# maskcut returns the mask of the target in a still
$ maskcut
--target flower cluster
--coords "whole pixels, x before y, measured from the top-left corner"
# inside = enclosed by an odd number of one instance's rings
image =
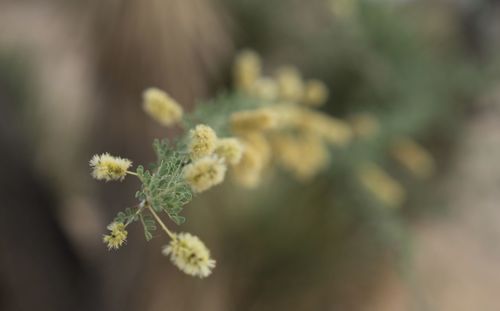
[[[159,226],[171,240],[162,251],[184,273],[202,278],[209,276],[216,265],[208,249],[199,238],[188,233],[177,233],[170,231],[162,219],[161,213],[180,226],[186,220],[180,214],[185,206],[197,195],[223,183],[228,170],[236,182],[247,188],[258,187],[271,166],[280,167],[300,182],[307,182],[328,169],[332,161],[330,156],[341,148],[346,149],[353,143],[365,141],[378,135],[381,131],[381,124],[374,115],[363,113],[353,115],[345,121],[315,110],[328,101],[329,90],[324,83],[316,79],[303,79],[300,71],[291,66],[279,67],[273,75],[264,76],[262,62],[256,52],[245,50],[238,55],[233,68],[234,82],[237,92],[219,108],[216,101],[208,108],[199,107],[199,110],[185,117],[182,107],[165,92],[156,88],[149,88],[143,92],[143,108],[149,116],[164,126],[182,124],[185,131],[177,142],[155,140],[154,146],[158,159],[146,169],[139,164],[135,172],[129,171],[132,164],[130,160],[112,156],[107,153],[96,155],[90,160],[91,174],[95,179],[109,181],[113,180],[122,181],[127,174],[136,176],[142,184],[136,196],[140,203],[119,213],[108,227],[109,233],[102,238],[109,249],[119,249],[127,240],[127,226],[135,222],[142,223],[146,240],[153,239],[153,233]],[[357,166],[355,173],[361,184],[377,200],[387,206],[398,207],[404,202],[405,191],[402,185],[376,164],[369,163]],[[428,177],[434,170],[434,159],[424,148],[408,137],[398,137],[390,142],[389,152],[395,160],[417,177]]]
[[[261,61],[255,60],[256,54],[245,51],[236,58],[234,73],[235,85],[240,86],[239,90],[263,102],[263,105],[252,110],[237,111],[231,114],[229,120],[232,133],[240,139],[244,145],[242,160],[235,167],[233,176],[237,182],[246,187],[257,187],[268,166],[274,163],[292,174],[297,180],[304,181],[310,180],[326,168],[330,160],[329,146],[345,146],[352,138],[353,134],[349,123],[311,109],[323,105],[328,99],[328,89],[324,83],[316,79],[304,80],[298,70],[291,66],[285,66],[277,69],[273,77],[269,76],[261,76],[262,70]],[[241,87],[241,80],[246,80],[245,87]],[[252,61],[248,60],[250,54]],[[253,68],[251,64],[259,67]]]

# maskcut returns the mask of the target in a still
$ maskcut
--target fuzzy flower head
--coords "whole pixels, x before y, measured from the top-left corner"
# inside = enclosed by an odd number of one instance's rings
[[[329,162],[329,154],[327,149],[321,138],[316,135],[305,135],[295,136],[284,134],[274,135],[272,139],[272,144],[277,161],[283,168],[292,173],[297,180],[305,182],[310,180],[319,173],[326,168]]]
[[[277,99],[278,95],[278,86],[275,80],[271,78],[262,77],[256,80],[252,86],[251,95],[257,98],[262,100],[271,102]]]
[[[276,80],[278,84],[279,94],[280,98],[285,101],[294,102],[299,102],[303,97],[304,91],[304,87],[303,83],[302,78],[299,71],[294,67],[290,66],[286,66],[277,70],[276,75]]]
[[[118,157],[111,156],[109,153],[105,153],[101,155],[94,155],[89,163],[92,170],[92,175],[95,179],[100,180],[104,180],[109,181],[114,180],[118,180],[122,181],[125,177],[129,168],[133,164],[130,160]]]
[[[404,189],[401,184],[385,172],[382,168],[375,164],[367,163],[360,167],[357,172],[358,177],[362,185],[378,199],[382,203],[389,207],[400,207],[405,199],[406,194]]]
[[[210,252],[204,244],[199,238],[188,233],[180,233],[175,235],[169,244],[164,247],[162,252],[165,256],[169,256],[172,263],[185,273],[189,275],[204,278],[210,275],[216,264],[215,260],[210,258]]]
[[[183,111],[181,106],[165,92],[159,89],[155,88],[149,88],[144,91],[143,96],[143,108],[146,113],[162,125],[167,126],[171,126],[178,122],[182,119]]]
[[[317,107],[321,106],[327,101],[329,92],[327,87],[322,81],[316,80],[308,80],[305,86],[304,92],[304,96],[303,100],[306,105]]]
[[[296,120],[298,127],[305,130],[316,134],[322,137],[327,143],[338,146],[344,146],[350,142],[353,135],[352,130],[348,123],[344,121],[327,115],[323,113],[303,110],[303,113],[297,115],[297,120]]]
[[[392,144],[391,151],[392,156],[403,166],[406,168],[417,177],[423,179],[428,178],[435,172],[435,161],[431,154],[422,146],[415,141],[409,138],[399,138]]]
[[[199,193],[207,190],[216,185],[220,184],[224,180],[227,167],[224,163],[224,161],[216,156],[207,156],[202,158],[195,161],[184,168],[184,178],[188,183],[191,187],[193,191]]]
[[[265,166],[263,157],[261,152],[252,145],[246,143],[245,146],[242,158],[240,162],[236,165],[232,171],[234,180],[243,187],[248,188],[254,188],[258,186],[262,178],[263,170]]]
[[[242,50],[236,57],[233,69],[234,81],[237,88],[246,92],[250,92],[256,80],[260,77],[261,73],[261,61],[259,56],[256,52],[249,50]]]
[[[216,144],[215,153],[217,156],[225,160],[228,164],[235,165],[239,163],[242,157],[243,151],[243,145],[238,139],[234,138],[224,138],[218,140]]]
[[[103,240],[104,243],[106,243],[109,250],[113,249],[117,249],[121,247],[126,241],[127,236],[128,232],[126,231],[125,226],[123,223],[117,222],[113,222],[107,227],[110,232],[108,235],[104,235]]]
[[[231,115],[230,119],[231,129],[234,133],[240,134],[244,134],[250,132],[261,131],[270,129],[274,128],[277,124],[278,119],[275,112],[271,109],[267,108],[261,108],[253,110],[246,110],[235,112]]]
[[[190,131],[190,141],[188,146],[191,159],[195,160],[210,155],[215,151],[217,139],[217,135],[213,129],[206,125],[200,124]]]

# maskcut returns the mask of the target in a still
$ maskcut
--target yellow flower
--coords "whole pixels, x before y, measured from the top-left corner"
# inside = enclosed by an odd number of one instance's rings
[[[344,121],[327,115],[323,113],[303,110],[302,114],[298,114],[298,126],[306,131],[310,131],[322,137],[327,143],[340,146],[344,146],[352,139],[352,131],[348,123]]]
[[[190,131],[189,153],[192,159],[194,160],[210,155],[214,152],[216,146],[217,136],[214,130],[210,127],[206,125],[200,124]]]
[[[242,50],[236,57],[233,69],[234,80],[236,88],[237,88],[246,92],[251,92],[253,86],[256,80],[260,77],[261,73],[261,62],[260,58],[256,52],[249,50]]]
[[[249,144],[245,144],[241,161],[236,165],[232,171],[232,175],[236,182],[242,186],[248,188],[255,188],[260,183],[264,166],[264,162],[263,160],[262,153],[253,146]]]
[[[431,154],[423,147],[414,141],[408,138],[398,138],[393,144],[391,148],[391,153],[394,158],[418,178],[428,178],[434,173],[435,167],[435,163]]]
[[[165,256],[169,256],[172,263],[185,273],[189,275],[204,278],[210,275],[216,264],[215,260],[210,258],[210,252],[204,244],[199,238],[188,233],[180,233],[174,235],[174,237],[168,245],[164,247],[162,252]]]
[[[226,162],[232,165],[235,165],[239,163],[242,157],[243,151],[243,145],[238,139],[234,138],[224,138],[217,141],[215,150],[215,154],[221,158],[225,159]]]
[[[271,78],[267,78],[263,77],[256,80],[252,86],[251,95],[259,99],[266,101],[273,101],[277,99],[278,95],[278,88],[277,84],[275,80]]]
[[[280,99],[285,101],[296,102],[300,102],[303,96],[304,92],[304,87],[302,79],[299,71],[294,67],[290,66],[286,66],[277,70],[276,75],[276,79],[278,86]]]
[[[104,235],[103,238],[103,242],[106,243],[109,250],[113,249],[117,249],[123,245],[126,241],[127,236],[128,232],[125,230],[125,226],[123,223],[115,222],[108,225],[107,229],[111,231],[109,235]]]
[[[290,172],[300,181],[307,181],[314,177],[328,165],[330,157],[328,150],[320,137],[313,134],[294,136],[290,134],[277,134],[272,137],[273,154],[274,153],[279,164],[285,169]]]
[[[195,161],[184,168],[184,178],[190,185],[194,192],[202,192],[207,190],[216,185],[220,184],[224,179],[227,168],[222,159],[221,159],[216,156],[207,156],[202,158]]]
[[[349,118],[350,123],[353,131],[357,137],[366,138],[371,137],[377,134],[380,126],[378,120],[372,114],[366,113],[359,113],[361,114],[354,115]]]
[[[261,160],[263,166],[266,166],[270,162],[272,154],[271,147],[269,141],[266,136],[262,133],[258,132],[250,132],[240,137],[240,138],[246,146],[250,147],[254,149],[254,151],[258,153]]]
[[[321,81],[317,80],[310,80],[306,82],[305,88],[303,102],[310,106],[318,107],[323,105],[327,101],[328,97],[328,89],[325,84]]]
[[[303,118],[303,114],[310,109],[306,109],[299,107],[295,104],[291,103],[280,103],[274,105],[270,107],[276,116],[277,122],[276,129],[282,129],[295,128],[302,123],[301,119]]]
[[[365,188],[373,194],[376,198],[389,207],[399,207],[403,202],[406,196],[405,191],[401,184],[390,176],[381,168],[375,164],[370,163],[362,166],[357,173],[358,177]]]
[[[130,167],[132,163],[130,160],[118,157],[111,156],[109,153],[105,153],[101,155],[94,155],[90,161],[90,165],[92,169],[92,175],[95,179],[100,180],[104,180],[108,181],[115,180],[123,180],[127,173],[128,168]]]
[[[243,134],[248,132],[257,131],[267,130],[272,128],[276,126],[277,118],[273,110],[268,108],[261,108],[254,110],[250,110],[240,111],[233,113],[230,117],[231,130],[237,134]]]
[[[166,126],[170,126],[178,122],[182,119],[183,111],[181,106],[165,92],[159,89],[155,88],[147,88],[143,93],[143,108],[145,112],[162,125]]]

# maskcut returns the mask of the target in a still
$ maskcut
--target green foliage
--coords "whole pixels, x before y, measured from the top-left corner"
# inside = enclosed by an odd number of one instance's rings
[[[139,218],[139,209],[137,208],[126,208],[125,210],[118,213],[113,222],[117,222],[125,224],[129,224],[138,220]]]
[[[138,176],[142,182],[142,189],[136,193],[136,197],[141,201],[146,201],[156,212],[165,212],[175,223],[179,225],[185,222],[185,217],[179,215],[182,210],[184,205],[188,203],[192,200],[193,195],[189,185],[184,180],[182,176],[182,169],[187,162],[188,156],[176,150],[178,148],[170,147],[168,141],[164,140],[163,141],[155,140],[153,145],[159,160],[153,167],[152,171],[146,170],[140,165],[137,169]]]
[[[144,233],[146,240],[149,241],[153,238],[152,231],[156,231],[157,227],[156,228],[156,223],[155,221],[151,215],[139,214],[139,217],[142,224],[143,225]]]

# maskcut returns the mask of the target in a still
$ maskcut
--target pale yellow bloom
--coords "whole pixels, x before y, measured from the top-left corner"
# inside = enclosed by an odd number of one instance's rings
[[[319,135],[327,142],[334,145],[344,146],[351,141],[352,135],[352,130],[348,123],[344,121],[327,115],[323,113],[303,110],[303,112],[298,115],[298,126],[306,131],[310,131]]]
[[[278,86],[280,99],[286,101],[295,102],[299,102],[302,100],[304,93],[304,87],[302,79],[299,71],[295,67],[289,66],[284,67],[280,68],[276,71],[276,79]]]
[[[264,167],[269,163],[271,159],[272,153],[271,147],[268,139],[263,133],[259,132],[249,132],[239,138],[244,142],[245,146],[248,146],[254,149],[254,151],[258,153]]]
[[[169,256],[172,263],[185,273],[189,275],[204,278],[210,275],[217,262],[210,257],[210,252],[204,244],[199,238],[188,233],[180,233],[174,235],[174,237],[169,244],[164,247],[162,251],[165,256]]]
[[[251,92],[254,84],[256,80],[260,77],[261,73],[261,62],[260,58],[256,52],[249,50],[242,50],[236,57],[233,69],[234,80],[236,88],[246,92]]]
[[[193,160],[194,160],[210,155],[214,152],[216,146],[217,136],[214,130],[210,127],[206,125],[200,124],[190,131],[190,141],[188,146],[190,155]]]
[[[370,163],[362,166],[357,170],[358,177],[365,188],[369,191],[381,202],[390,207],[399,207],[404,201],[406,194],[404,189],[401,184],[390,176],[381,168],[377,164]]]
[[[308,181],[327,167],[330,158],[328,150],[320,137],[312,134],[295,136],[291,134],[277,134],[272,136],[271,140],[274,154],[278,163],[286,170],[292,173],[297,180],[304,181]]]
[[[221,158],[223,158],[228,164],[235,165],[239,163],[242,157],[243,151],[243,145],[238,139],[234,138],[222,138],[217,141],[215,150],[215,154]]]
[[[241,161],[236,165],[232,171],[232,175],[236,182],[242,186],[248,188],[255,188],[260,183],[264,167],[264,163],[262,153],[257,150],[254,146],[245,144],[243,153]]]
[[[89,163],[92,169],[92,175],[95,179],[108,181],[115,180],[123,180],[125,177],[129,168],[132,164],[130,160],[118,157],[111,156],[109,153],[105,153],[101,155],[94,155]]]
[[[302,107],[300,107],[295,104],[287,103],[280,103],[274,105],[270,107],[276,116],[276,123],[277,123],[275,127],[278,129],[291,128],[295,128],[302,123],[301,119],[304,111],[308,111],[309,110]]]
[[[224,180],[227,167],[223,161],[223,160],[215,156],[206,156],[195,161],[184,168],[184,178],[188,183],[191,187],[193,191],[199,193],[207,190],[216,185],[220,184]]]
[[[351,116],[349,119],[352,129],[354,133],[357,137],[366,138],[376,135],[379,131],[380,126],[378,121],[374,115],[367,113],[362,113]]]
[[[277,99],[278,95],[278,88],[277,84],[275,80],[271,78],[264,77],[256,80],[252,87],[251,95],[259,99],[266,101],[273,101]]]
[[[103,242],[107,244],[108,249],[117,249],[123,245],[126,241],[126,240],[128,233],[125,229],[125,225],[122,223],[116,222],[112,222],[107,228],[111,231],[109,235],[104,235],[103,238]]]
[[[147,88],[143,93],[143,108],[147,114],[161,124],[165,126],[171,126],[177,123],[182,119],[183,111],[182,107],[172,98],[168,94],[161,90],[156,88]]]
[[[327,88],[325,84],[321,81],[317,80],[310,80],[306,82],[303,101],[307,105],[317,107],[321,106],[327,101],[329,93]]]
[[[233,113],[230,117],[231,130],[237,134],[244,134],[250,132],[257,131],[261,131],[270,129],[276,126],[277,122],[277,118],[275,114],[272,109],[268,108],[258,108],[260,109],[240,111]]]
[[[419,178],[428,178],[434,173],[435,167],[435,161],[431,154],[422,146],[413,140],[408,138],[399,138],[392,144],[391,153],[394,158],[412,173]]]

